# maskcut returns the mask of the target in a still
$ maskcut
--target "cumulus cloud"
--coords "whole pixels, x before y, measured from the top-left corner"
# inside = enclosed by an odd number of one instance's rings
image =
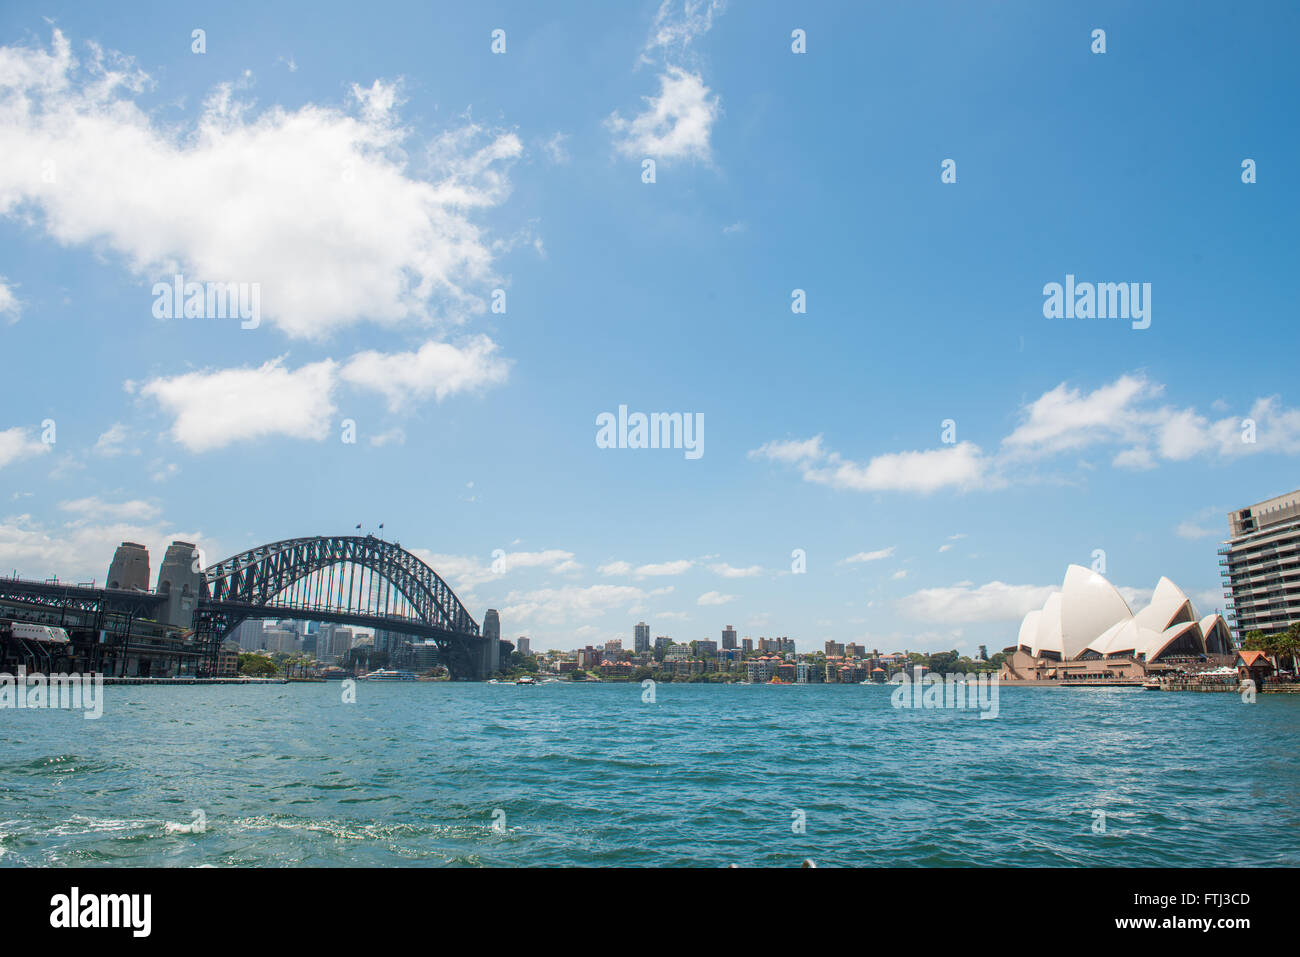
[[[7,575],[16,569],[21,577],[40,580],[55,576],[62,580],[80,582],[103,582],[116,547],[124,540],[144,543],[151,554],[152,569],[156,570],[168,544],[175,539],[195,543],[203,556],[209,557],[218,553],[219,544],[195,530],[179,530],[156,518],[156,514],[134,503],[106,503],[110,513],[97,515],[89,510],[91,500],[79,500],[78,508],[68,509],[74,516],[62,524],[47,526],[27,514],[0,517],[0,560]]]
[[[1013,585],[994,581],[978,586],[969,583],[918,590],[899,600],[898,605],[900,611],[909,618],[926,622],[956,624],[972,622],[1019,621],[1030,611],[1042,607],[1052,592],[1060,586]]]
[[[805,480],[840,489],[860,491],[910,491],[924,494],[948,487],[967,487],[977,485],[985,475],[987,466],[980,448],[968,441],[940,449],[890,453],[877,456],[865,463],[851,462],[833,454],[827,458],[825,466],[805,469]]]
[[[657,11],[647,44],[647,49],[662,48],[682,50],[711,29],[714,17],[725,11],[725,0],[663,0]]]
[[[867,552],[860,552],[849,556],[841,560],[840,564],[849,564],[869,562],[881,560],[892,556],[895,551],[895,546],[891,546],[883,549]]]
[[[660,90],[658,96],[644,97],[645,109],[629,121],[616,112],[609,117],[607,125],[615,135],[615,145],[619,152],[633,158],[649,157],[663,161],[697,159],[707,163],[711,160],[710,131],[720,112],[719,100],[710,91],[700,75],[671,65],[659,76]]]
[[[0,46],[0,139],[5,145],[5,162],[0,165],[0,215],[25,217],[65,246],[90,244],[117,254],[134,275],[153,280],[181,272],[191,281],[260,282],[262,315],[291,336],[318,337],[361,319],[385,323],[455,318],[483,311],[482,293],[494,282],[494,247],[472,216],[502,202],[508,191],[507,169],[523,152],[516,134],[471,124],[437,135],[427,151],[428,172],[417,177],[407,157],[414,135],[401,124],[397,84],[353,85],[348,105],[256,109],[227,84],[214,89],[193,121],[173,126],[160,121],[137,102],[154,81],[127,59],[92,47],[80,62],[63,33],[55,29],[50,49]]]
[[[120,455],[125,451],[125,445],[130,433],[126,426],[122,423],[115,423],[99,435],[93,449],[96,454],[108,457]]]
[[[1197,457],[1222,460],[1263,453],[1300,454],[1300,409],[1285,407],[1278,395],[1254,399],[1247,415],[1210,418],[1193,409],[1157,404],[1165,388],[1134,372],[1088,392],[1063,382],[1021,408],[1019,425],[1003,439],[996,454],[988,454],[969,441],[936,449],[883,453],[861,464],[826,448],[820,434],[805,440],[769,440],[747,456],[800,468],[804,480],[846,490],[935,492],[941,489],[999,488],[1032,478],[1029,467],[1055,456],[1108,446],[1113,467],[1132,470],[1155,469],[1164,461],[1182,462]]]
[[[414,402],[432,397],[439,401],[450,395],[478,390],[506,381],[510,363],[496,355],[496,345],[483,335],[459,345],[430,341],[413,352],[386,354],[371,350],[357,354],[341,364],[329,359],[289,370],[281,356],[256,367],[193,372],[151,380],[138,387],[140,395],[155,399],[175,419],[169,433],[174,441],[197,453],[218,449],[235,442],[275,436],[319,441],[327,437],[336,408],[332,397],[339,382],[383,395],[391,411],[402,411]],[[405,440],[399,429],[371,440],[376,445]],[[109,449],[115,447],[112,429],[100,439]]]
[[[0,468],[21,460],[49,452],[50,446],[33,437],[28,429],[21,427],[15,427],[0,431]]]
[[[504,620],[515,622],[538,622],[548,624],[563,624],[573,620],[589,619],[603,614],[612,608],[630,606],[646,597],[645,591],[638,587],[622,585],[592,585],[588,586],[571,586],[511,592],[500,614]]]
[[[615,561],[599,566],[598,570],[602,575],[619,576],[632,575],[636,577],[651,577],[672,576],[682,574],[694,566],[695,562],[691,559],[683,559],[657,563],[643,564],[635,567],[626,561]]]
[[[560,549],[504,552],[487,559],[471,556],[437,553],[422,548],[410,548],[411,552],[420,558],[456,589],[468,589],[521,570],[536,569],[554,573],[567,573],[580,570],[583,566],[574,560],[574,553]]]
[[[744,567],[734,567],[726,563],[716,563],[709,566],[712,571],[726,578],[740,578],[753,577],[763,574],[763,566],[755,565]]]
[[[1111,461],[1116,467],[1143,471],[1157,467],[1161,461],[1183,462],[1198,456],[1229,459],[1263,452],[1300,453],[1300,410],[1283,406],[1278,396],[1256,398],[1245,416],[1224,416],[1212,419],[1194,409],[1155,404],[1165,391],[1164,386],[1139,373],[1123,375],[1089,393],[1062,383],[1022,409],[1020,425],[1002,441],[1008,458],[1041,457],[1101,444],[1122,445]]]
[[[147,521],[156,518],[161,511],[156,504],[142,500],[132,500],[120,502],[108,502],[96,496],[83,498],[61,502],[58,508],[72,513],[82,520],[109,519],[115,521]]]
[[[3,276],[0,276],[0,317],[7,317],[10,322],[18,321],[21,311],[21,304]]]
[[[697,600],[697,604],[703,606],[714,606],[728,603],[736,599],[737,595],[726,594],[715,591],[709,591],[699,596]]]
[[[751,450],[746,454],[753,459],[759,458],[787,464],[794,464],[821,459],[826,453],[822,443],[822,438],[820,434],[805,440],[780,440],[766,442],[757,449]]]
[[[399,411],[413,401],[434,397],[439,402],[449,395],[502,383],[508,378],[510,362],[497,356],[497,346],[487,336],[477,336],[458,346],[443,342],[426,342],[418,351],[390,354],[368,351],[353,356],[341,370],[342,379],[357,387],[377,391],[385,397],[390,410]]]
[[[278,357],[256,368],[239,368],[208,372],[194,372],[151,380],[140,387],[141,396],[152,397],[175,418],[169,432],[172,439],[194,453],[219,449],[237,441],[279,436],[320,441],[328,434],[335,407],[330,397],[337,366],[331,359],[289,371]]]

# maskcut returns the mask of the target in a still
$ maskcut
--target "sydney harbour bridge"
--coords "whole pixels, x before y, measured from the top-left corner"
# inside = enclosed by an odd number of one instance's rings
[[[367,535],[298,537],[249,549],[200,570],[197,549],[188,543],[173,542],[160,569],[157,588],[126,587],[117,568],[127,546],[143,551],[146,581],[148,557],[142,546],[122,543],[105,588],[0,577],[0,603],[42,610],[41,620],[75,624],[99,634],[101,643],[125,625],[129,637],[132,621],[161,623],[185,630],[198,653],[197,673],[215,675],[220,645],[246,619],[290,619],[358,626],[437,644],[440,660],[455,680],[479,680],[498,669],[499,634],[485,635],[449,586],[428,564],[396,543]]]

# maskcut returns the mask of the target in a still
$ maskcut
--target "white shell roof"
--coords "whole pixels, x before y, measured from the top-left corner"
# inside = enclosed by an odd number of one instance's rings
[[[1089,643],[1116,623],[1130,619],[1132,614],[1127,604],[1115,587],[1100,574],[1077,564],[1071,564],[1067,570],[1062,593],[1061,626],[1065,658],[1074,658],[1088,647]]]
[[[1155,588],[1151,603],[1137,613],[1136,618],[1141,626],[1157,631],[1164,631],[1180,620],[1195,622],[1196,617],[1189,598],[1179,587],[1166,577],[1162,577]]]
[[[1197,621],[1193,605],[1185,593],[1168,578],[1161,578],[1154,591],[1151,603],[1135,616],[1118,591],[1105,577],[1082,566],[1073,564],[1068,567],[1062,591],[1052,593],[1042,609],[1029,612],[1021,623],[1018,644],[1029,647],[1032,655],[1039,658],[1044,652],[1055,652],[1065,659],[1076,658],[1087,649],[1104,656],[1127,651],[1153,661],[1173,643],[1191,631],[1201,651],[1207,651],[1207,636],[1215,635],[1218,644],[1231,648],[1231,632],[1221,615],[1211,615]]]
[[[1061,623],[1062,592],[1053,592],[1045,604],[1037,624],[1035,641],[1032,647],[1032,653],[1036,658],[1046,651],[1056,652],[1060,655],[1063,651],[1063,641]]]

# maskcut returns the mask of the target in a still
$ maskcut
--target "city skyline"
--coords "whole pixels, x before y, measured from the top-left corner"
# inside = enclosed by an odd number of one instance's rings
[[[152,580],[171,541],[195,542],[207,564],[281,538],[384,530],[444,577],[478,622],[498,608],[503,637],[561,650],[634,638],[636,622],[681,641],[788,634],[806,652],[832,641],[890,650],[997,650],[1015,643],[1019,621],[1058,587],[1061,567],[1097,562],[1136,612],[1162,574],[1182,584],[1204,615],[1225,607],[1216,552],[1232,511],[1300,487],[1300,412],[1287,392],[1297,187],[1286,172],[1298,133],[1276,120],[1278,91],[1293,86],[1296,10],[1273,4],[1243,23],[1228,11],[1044,10],[1006,21],[950,3],[940,32],[899,10],[812,10],[653,2],[549,11],[511,5],[430,15],[400,4],[401,35],[374,17],[342,33],[318,24],[305,4],[186,12],[117,13],[16,2],[0,13],[0,192],[0,335],[13,383],[0,424],[0,572],[101,582],[120,541],[148,546]],[[173,281],[229,284],[255,318],[186,318]],[[1118,298],[1123,282],[1129,318],[1052,318],[1054,288]],[[635,448],[628,435],[633,415],[679,414],[672,448]],[[602,415],[623,441],[601,445]]]

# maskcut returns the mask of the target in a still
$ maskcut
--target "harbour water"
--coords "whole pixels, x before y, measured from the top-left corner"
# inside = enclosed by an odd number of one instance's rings
[[[432,683],[359,683],[354,704],[343,704],[340,683],[261,686],[107,687],[102,719],[86,721],[79,712],[0,710],[0,865],[335,866],[463,865],[792,866],[809,857],[820,866],[1194,866],[1300,865],[1300,768],[1294,747],[1300,724],[1300,697],[1175,694],[1126,689],[1003,689],[997,719],[980,721],[977,711],[893,709],[888,687],[660,684],[650,704],[637,684],[552,683],[535,686]]]

